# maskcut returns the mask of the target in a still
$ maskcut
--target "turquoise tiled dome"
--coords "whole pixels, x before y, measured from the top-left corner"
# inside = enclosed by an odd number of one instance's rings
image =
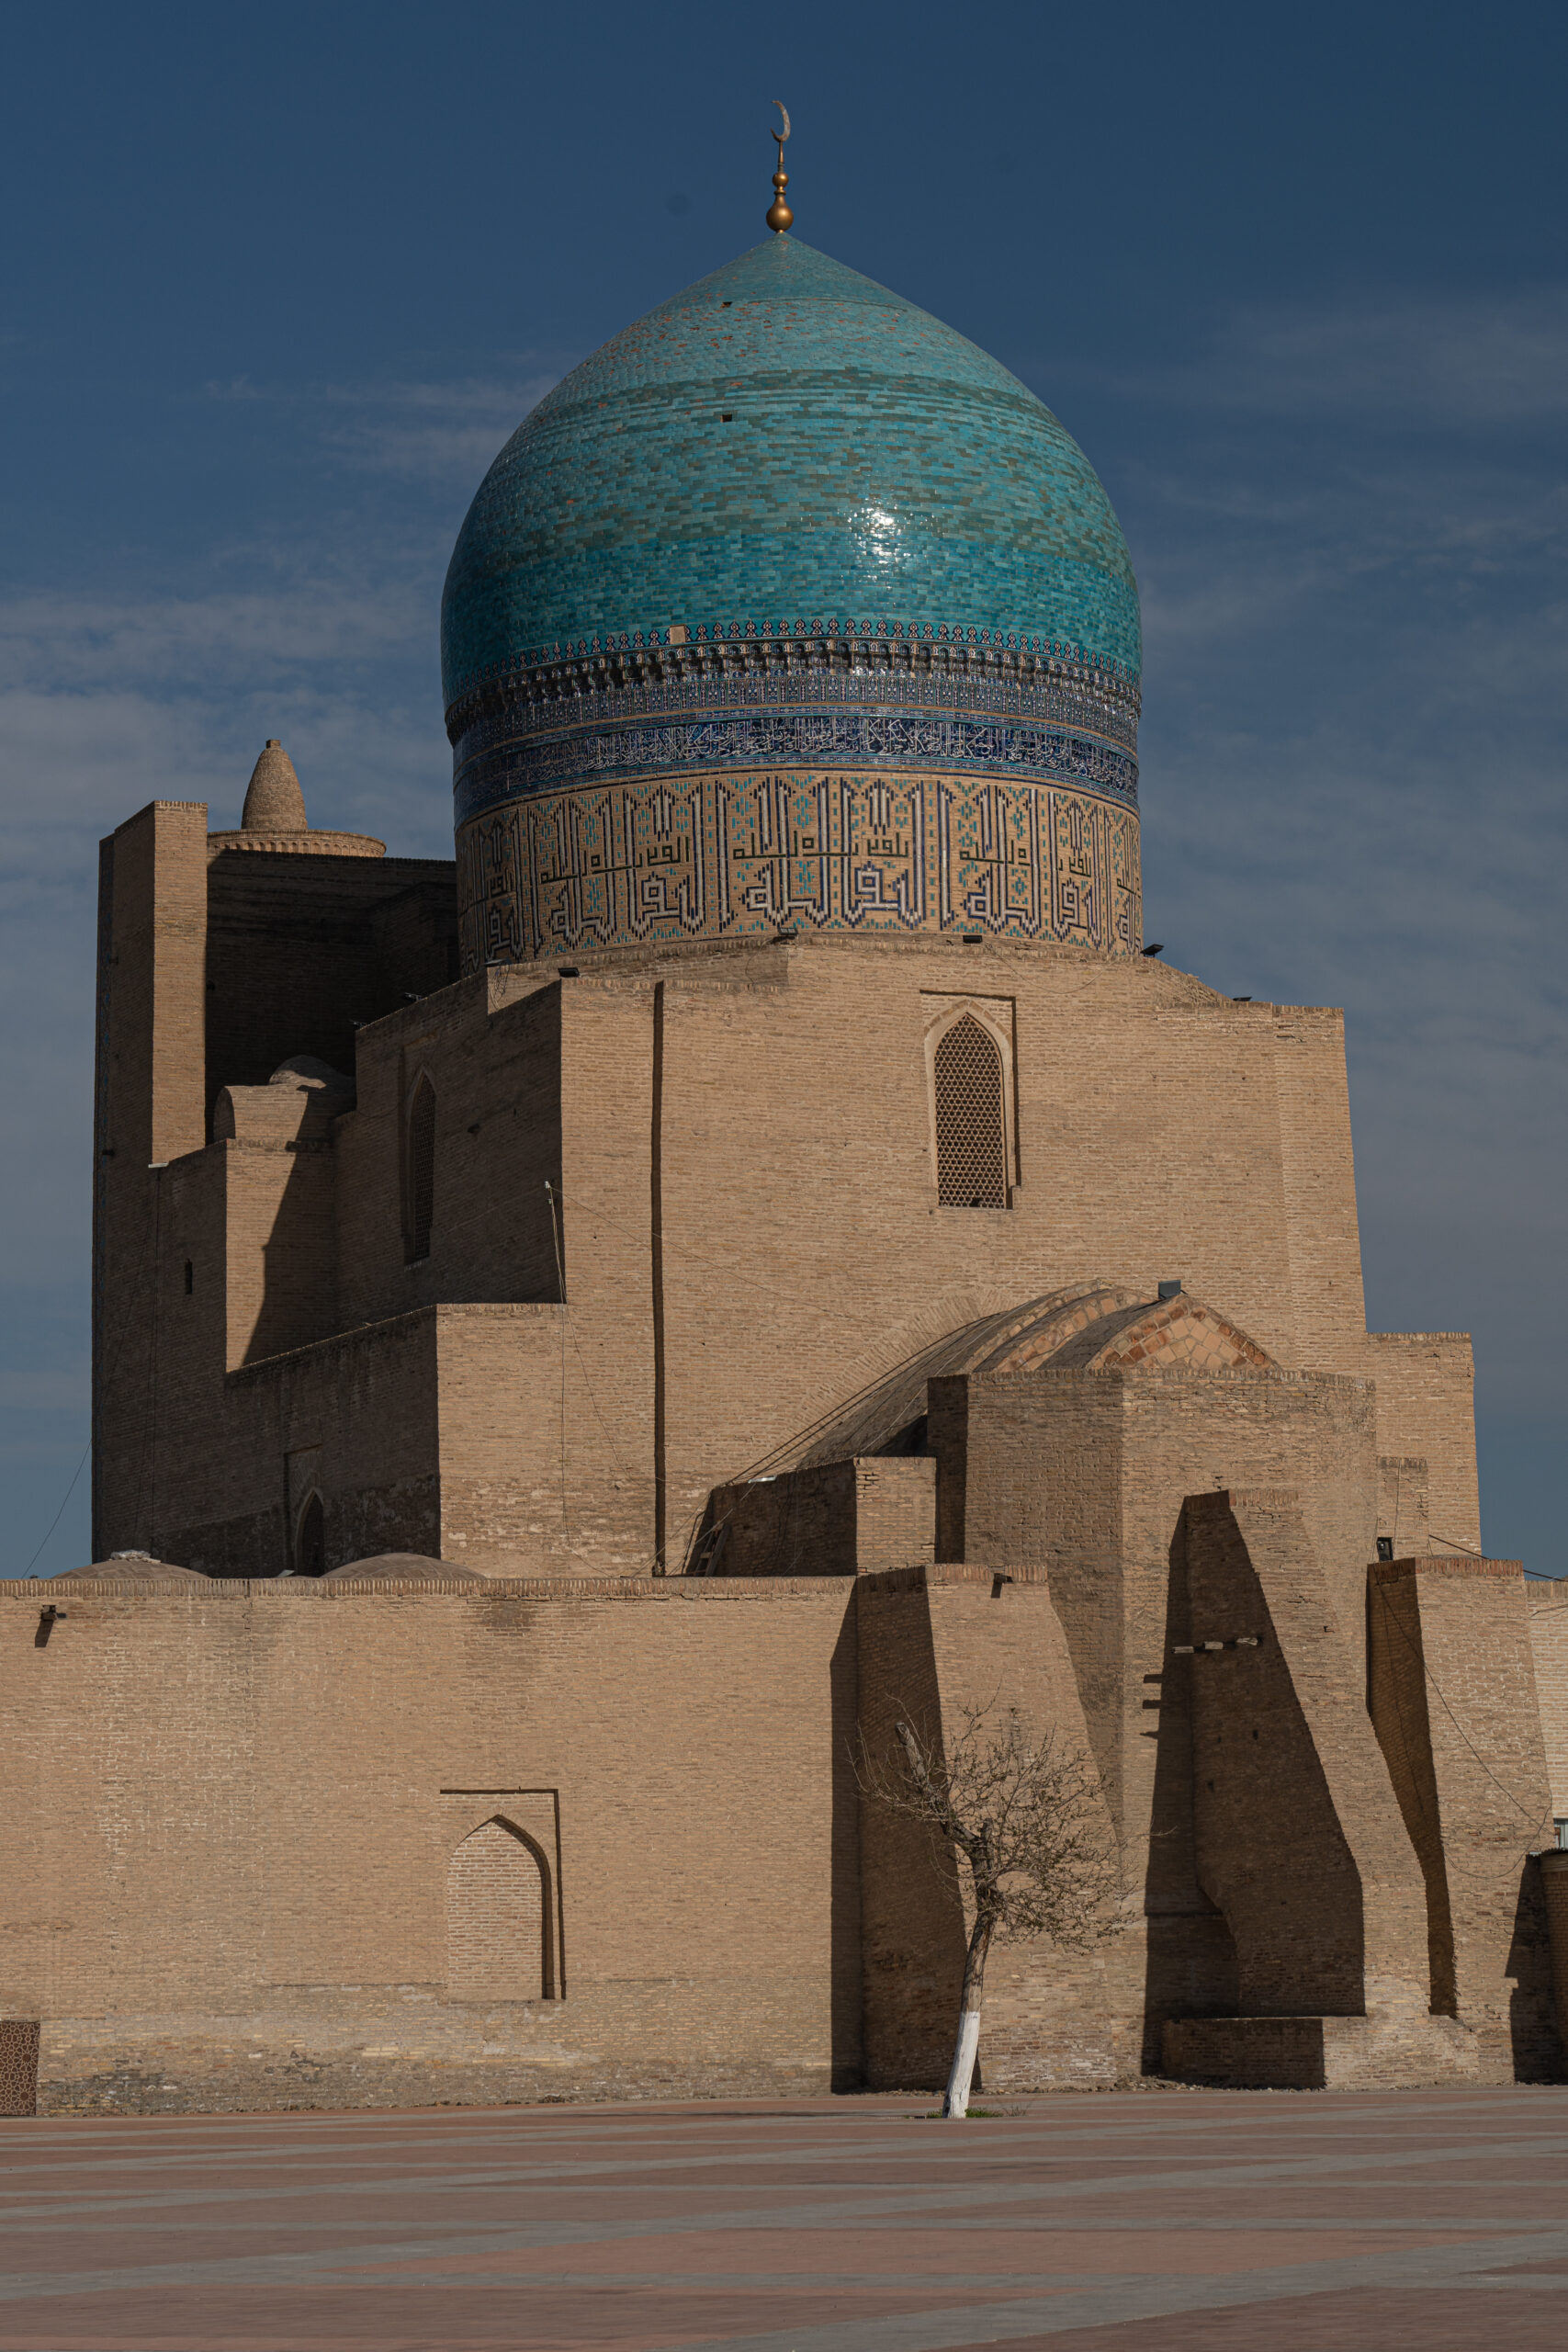
[[[1136,680],[1141,660],[1137,592],[1125,542],[1104,490],[1081,451],[1041,401],[997,361],[912,304],[788,236],[773,237],[646,315],[574,370],[532,411],[496,459],[469,508],[450,563],[443,605],[444,682],[448,710],[489,676],[582,650],[668,643],[670,629],[720,636],[858,626],[1053,649]]]

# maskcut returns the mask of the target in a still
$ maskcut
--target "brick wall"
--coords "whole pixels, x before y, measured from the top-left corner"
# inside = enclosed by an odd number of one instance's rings
[[[94,1548],[100,1556],[111,1545],[153,1549],[156,1468],[152,1457],[163,1388],[172,1369],[170,1339],[157,1314],[166,1252],[166,1176],[149,1163],[171,1161],[202,1145],[206,925],[206,808],[201,803],[154,803],[121,826],[105,845],[100,868],[95,1152],[94,1282]]]
[[[1324,1374],[1156,1372],[1103,1374],[1046,1370],[1033,1374],[965,1376],[931,1382],[930,1434],[938,1464],[939,1543],[945,1551],[958,1531],[953,1489],[963,1480],[963,1556],[1021,1561],[1046,1569],[1074,1661],[1089,1730],[1117,1820],[1131,1838],[1145,1834],[1155,1788],[1148,1704],[1167,1661],[1168,1575],[1186,1497],[1198,1482],[1299,1479],[1310,1528],[1329,1569],[1354,1657],[1360,1645],[1362,1577],[1373,1547],[1376,1479],[1371,1398],[1365,1384]],[[965,1436],[963,1470],[949,1454],[950,1433],[961,1414]]]
[[[513,1824],[498,1815],[469,1832],[448,1859],[446,1890],[446,1954],[445,1973],[448,1998],[472,2002],[536,2002],[556,1995],[553,1970],[554,1905],[548,1859]]]
[[[305,1052],[352,1074],[356,1027],[401,1006],[403,992],[441,990],[457,977],[454,868],[452,862],[310,854],[275,854],[229,848],[211,851],[208,880],[206,1090],[209,1108],[225,1085],[263,1085],[287,1055]]]
[[[1551,1838],[1551,1801],[1522,1574],[1517,1563],[1450,1558],[1410,1558],[1373,1566],[1369,1577],[1370,1700],[1372,1719],[1426,1882],[1432,2007],[1464,2020],[1481,2039],[1483,2071],[1490,2079],[1537,2078],[1560,2062],[1551,2013],[1550,1955],[1538,1876],[1525,1857]]]
[[[1420,1456],[1427,1461],[1427,1509],[1433,1548],[1444,1544],[1478,1552],[1482,1543],[1474,1438],[1472,1350],[1468,1335],[1450,1333],[1369,1334],[1366,1366],[1378,1389],[1379,1450],[1382,1454]],[[1409,1532],[1402,1529],[1402,1544],[1407,1547]]]
[[[274,1104],[254,1109],[246,1141],[267,1155],[208,1177],[232,1192],[215,1226],[213,1196],[191,1164],[207,1148],[209,1114],[224,1085],[259,1087],[288,1052],[309,1051],[352,1073],[355,1022],[383,1014],[411,989],[442,989],[455,970],[451,865],[434,862],[210,850],[205,804],[158,802],[136,814],[106,842],[101,856],[95,1216],[95,1550],[159,1549],[182,1522],[165,1512],[192,1450],[238,1440],[225,1466],[237,1487],[247,1484],[254,1433],[225,1410],[220,1389],[225,1366],[342,1328],[332,1275],[333,1170],[305,1166],[304,1154],[327,1151],[326,1137],[258,1134],[288,1114]]]
[[[1019,1569],[1006,1581],[987,1566],[942,1566],[874,1575],[858,1580],[861,1736],[873,1760],[891,1756],[897,1720],[908,1720],[936,1745],[963,1725],[965,1707],[982,1710],[989,1725],[1014,1711],[1032,1736],[1054,1730],[1066,1750],[1089,1755],[1088,1740],[1066,1642],[1045,1583]],[[952,2062],[967,1932],[966,1876],[919,1825],[863,1795],[861,1830],[866,2076],[871,2086],[941,2087]],[[1114,2083],[1138,2073],[1144,1958],[1135,1899],[1111,1932],[1087,1951],[1058,1950],[1046,1940],[998,1944],[988,1964],[980,2047],[981,2079],[989,2091]],[[1116,1851],[1109,1812],[1103,1832],[1109,1856]]]
[[[1365,1705],[1355,1655],[1317,1560],[1298,1497],[1288,1489],[1196,1496],[1186,1506],[1185,1564],[1192,1655],[1174,1663],[1190,1678],[1197,1860],[1201,1883],[1224,1913],[1237,1950],[1239,2008],[1246,2016],[1353,2015],[1393,2008],[1424,2018],[1429,2007],[1426,1887]]]
[[[12,1820],[0,2012],[43,2018],[45,2109],[385,2104],[572,2094],[813,2090],[859,2075],[857,1804],[848,1749],[854,1719],[853,1636],[844,1585],[827,1579],[370,1589],[293,1582],[137,1590],[83,1578],[46,1648],[31,1640],[45,1585],[0,1589],[0,1769]],[[552,1865],[564,1998],[501,1982],[497,1937],[527,1917],[526,1877],[497,1866],[499,1818]]]
[[[225,1369],[306,1346],[338,1330],[332,1124],[343,1098],[288,1084],[225,1088],[215,1105],[213,1143],[202,1157],[220,1161],[224,1190],[224,1248],[216,1266],[203,1262],[204,1280],[221,1270],[227,1329]],[[169,1261],[184,1264],[182,1221],[176,1210],[171,1220]]]
[[[1379,1493],[1377,1535],[1392,1544],[1393,1557],[1423,1555],[1428,1547],[1429,1521],[1428,1498],[1428,1465],[1424,1456],[1382,1455],[1379,1461]]]
[[[1291,1272],[1291,1341],[1282,1360],[1351,1375],[1361,1374],[1365,1319],[1345,1055],[1343,1013],[1325,1008],[1270,1007],[1282,1190]]]
[[[1529,1582],[1526,1589],[1535,1679],[1543,1730],[1547,1768],[1555,1818],[1568,1820],[1568,1579]]]
[[[604,1570],[685,1558],[715,1486],[733,1484],[801,1449],[804,1432],[926,1336],[1071,1281],[1113,1273],[1152,1297],[1157,1279],[1179,1274],[1289,1367],[1357,1368],[1365,1360],[1337,1016],[1237,1005],[1165,967],[988,943],[826,941],[584,961],[575,978],[537,968],[479,976],[388,1013],[357,1033],[358,1107],[332,1125],[333,1235],[327,1238],[313,1176],[236,1190],[232,1251],[250,1267],[248,1356],[311,1331],[301,1300],[354,1330],[425,1306],[554,1304],[564,1274],[568,1306],[566,1505],[554,1521],[507,1507],[527,1541],[507,1564],[519,1571],[592,1566],[583,1529],[617,1530]],[[1008,1210],[942,1208],[935,1199],[925,1031],[931,1001],[976,994],[1009,1012],[1014,1038],[1016,1186]],[[1385,1452],[1427,1455],[1436,1496],[1474,1487],[1451,1352],[1422,1374]],[[402,1136],[410,1092],[423,1074],[436,1091],[435,1214],[429,1258],[407,1264]],[[1409,1350],[1386,1341],[1378,1360],[1411,1389]],[[197,1435],[162,1415],[164,1444],[179,1454]],[[322,1466],[344,1488],[364,1484],[353,1459]],[[134,1448],[135,1410],[128,1407],[114,1453]],[[359,888],[378,861],[342,859]],[[445,1513],[452,1542],[468,1539],[455,1502]],[[271,860],[303,871],[333,860]]]
[[[704,1572],[724,1576],[820,1574],[850,1575],[935,1561],[935,1462],[924,1456],[857,1458],[802,1468],[715,1490],[706,1511],[698,1562]]]
[[[186,1442],[168,1442],[160,1455],[158,1554],[213,1576],[249,1577],[276,1575],[290,1563],[294,1513],[310,1485],[323,1495],[328,1566],[399,1550],[440,1556],[442,1533],[437,1311],[427,1309],[299,1351],[243,1366],[225,1380],[192,1384],[183,1425]]]

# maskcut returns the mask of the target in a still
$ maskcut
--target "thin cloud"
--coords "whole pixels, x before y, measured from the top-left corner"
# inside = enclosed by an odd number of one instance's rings
[[[1281,418],[1347,413],[1464,430],[1554,419],[1568,415],[1568,289],[1554,286],[1495,296],[1387,296],[1312,310],[1261,306],[1235,314],[1217,337],[1207,363],[1195,370],[1175,370],[1161,381],[1161,394]]]
[[[0,1370],[0,1409],[31,1412],[83,1412],[88,1404],[90,1384],[87,1367],[84,1365],[73,1371],[35,1371],[22,1372]]]
[[[103,691],[133,682],[142,688],[200,681],[211,688],[292,666],[362,662],[406,645],[429,625],[429,614],[412,581],[394,578],[372,586],[364,580],[302,571],[285,582],[195,597],[43,594],[0,601],[0,685],[40,687],[51,692]]]
[[[1034,355],[1013,363],[1028,379],[1059,387],[1076,383],[1169,410],[1301,423],[1355,420],[1361,426],[1471,431],[1552,423],[1568,414],[1568,286],[1550,284],[1496,294],[1425,294],[1396,288],[1328,302],[1248,303],[1198,327],[1188,356],[1135,373],[1072,365],[1053,355]]]
[[[322,447],[358,468],[411,480],[478,482],[517,425],[560,378],[569,363],[530,355],[523,357],[517,373],[454,380],[326,385],[311,388],[263,386],[243,376],[203,388],[208,400],[245,404],[271,404],[292,411]]]

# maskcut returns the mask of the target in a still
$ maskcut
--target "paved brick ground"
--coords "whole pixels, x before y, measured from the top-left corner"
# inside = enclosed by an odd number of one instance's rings
[[[1159,2093],[1038,2099],[959,2127],[925,2120],[921,2099],[0,2123],[6,2261],[0,2281],[0,2352],[639,2352],[656,2346],[743,2352],[913,2352],[985,2345],[1172,2352],[1474,2352],[1562,2346],[1568,2307],[1568,2089],[1349,2095]]]

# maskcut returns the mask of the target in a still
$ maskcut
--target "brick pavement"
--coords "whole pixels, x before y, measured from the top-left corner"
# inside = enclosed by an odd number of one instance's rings
[[[919,2098],[189,2119],[42,2120],[0,2124],[6,2259],[0,2277],[0,2352],[925,2352],[984,2345],[1251,2352],[1266,2334],[1270,2351],[1514,2352],[1561,2343],[1568,2261],[1568,2089],[1342,2094],[1154,2093],[1032,2099],[964,2126],[942,2126]]]

